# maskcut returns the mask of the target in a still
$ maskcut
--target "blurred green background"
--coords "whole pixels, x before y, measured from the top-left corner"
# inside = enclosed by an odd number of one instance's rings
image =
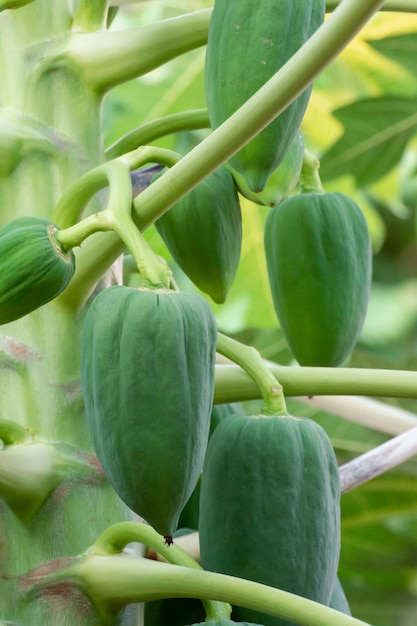
[[[379,13],[328,69],[316,80],[311,100],[302,128],[306,147],[320,158],[322,183],[327,191],[342,191],[352,196],[363,209],[370,227],[374,250],[374,274],[370,305],[363,333],[349,364],[356,367],[415,370],[417,366],[417,252],[416,225],[417,187],[417,16],[410,14]],[[339,574],[354,616],[378,626],[415,626],[417,622],[417,460],[412,460],[342,497],[342,548]],[[269,291],[263,248],[263,227],[268,209],[242,200],[244,237],[240,269],[224,306],[212,303],[221,330],[259,348],[264,357],[282,364],[291,364],[291,357],[278,325]],[[186,54],[141,78],[117,88],[107,97],[103,112],[103,132],[108,145],[143,122],[171,113],[205,106],[203,67],[205,52],[204,48]],[[332,440],[340,462],[344,463],[390,437],[376,431],[290,399],[288,404],[292,412],[314,418],[324,426]],[[210,7],[212,3],[205,0],[143,0],[122,6],[113,24],[114,30],[143,24]],[[168,252],[153,226],[146,234],[154,249],[172,263]],[[383,400],[417,413],[417,400]],[[173,266],[178,284],[184,289],[194,289],[193,285]],[[179,138],[170,138],[156,143],[165,147],[174,147]]]

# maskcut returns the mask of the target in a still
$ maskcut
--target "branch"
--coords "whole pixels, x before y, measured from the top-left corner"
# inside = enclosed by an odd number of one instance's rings
[[[339,471],[341,488],[341,492],[345,493],[387,471],[400,465],[411,458],[417,455],[417,426],[392,439],[340,467]]]
[[[56,63],[71,61],[75,63],[87,84],[99,93],[105,93],[115,86],[140,76],[160,66],[174,58],[188,51],[206,44],[211,10],[205,10],[131,29],[111,32],[74,33],[64,51],[59,53]]]
[[[396,12],[417,13],[417,0],[386,0],[380,10],[386,12]],[[326,11],[332,11],[337,8],[340,4],[342,0],[326,0]]]
[[[324,368],[280,366],[269,363],[271,370],[283,387],[285,396],[313,396],[320,395],[329,396],[336,395],[340,396],[351,395],[406,398],[417,398],[417,372],[411,371],[375,369],[347,368]],[[260,399],[260,395],[257,386],[251,378],[237,366],[227,365],[216,365],[215,398],[215,403],[219,404],[249,400]]]
[[[404,409],[379,401],[370,398],[354,396],[322,396],[320,397],[313,397],[293,398],[295,399],[342,418],[390,435],[397,435],[417,426],[417,415]]]

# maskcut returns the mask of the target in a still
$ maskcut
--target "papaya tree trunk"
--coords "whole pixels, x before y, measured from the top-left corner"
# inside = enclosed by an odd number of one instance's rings
[[[92,453],[80,389],[80,331],[83,315],[53,302],[18,320],[2,327],[0,339],[0,424],[4,446],[0,454],[0,566],[1,572],[0,619],[13,624],[55,626],[91,626],[102,622],[84,597],[61,587],[47,597],[28,597],[25,591],[25,577],[29,571],[34,576],[62,564],[62,560],[83,552],[108,525],[130,517],[130,513],[109,487]],[[38,0],[24,7],[0,12],[0,226],[23,214],[48,217],[64,190],[83,173],[103,160],[100,121],[101,96],[90,89],[76,68],[58,58],[69,37],[72,20],[69,1],[61,0]],[[133,608],[121,618],[124,624],[137,624]]]

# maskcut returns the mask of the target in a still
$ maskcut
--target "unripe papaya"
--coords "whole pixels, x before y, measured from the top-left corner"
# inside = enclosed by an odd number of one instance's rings
[[[0,324],[4,324],[20,318],[52,300],[63,291],[71,279],[75,270],[75,260],[72,251],[64,251],[57,238],[58,227],[48,220],[40,217],[20,217],[8,223],[0,229]]]
[[[200,498],[200,544],[201,562],[204,569],[255,581],[299,595],[326,605],[330,602],[336,579],[340,547],[340,492],[338,468],[334,452],[326,432],[315,422],[290,416],[250,416],[232,415],[221,422],[210,439],[204,464]],[[232,617],[237,620],[246,620],[270,626],[290,626],[288,621],[240,607],[233,607]]]
[[[122,500],[135,512],[147,521],[170,542],[177,526],[180,513],[194,489],[201,472],[208,439],[214,387],[214,374],[217,331],[214,316],[207,302],[199,294],[112,286],[100,292],[87,311],[83,330],[81,376],[86,411],[95,451],[107,478]]]
[[[215,0],[209,27],[205,68],[205,86],[208,111],[212,128],[217,128],[241,106],[280,69],[317,29],[324,22],[325,0],[304,0],[297,2],[290,0],[264,0],[255,7],[252,0]],[[258,193],[264,188],[271,173],[278,167],[299,128],[308,103],[311,91],[311,86],[300,95],[266,128],[230,159],[229,165],[245,179],[247,187],[253,192]]]
[[[252,192],[248,187],[243,176],[229,167],[239,191],[243,196],[261,206],[274,206],[285,199],[296,187],[300,176],[303,163],[304,151],[304,143],[302,135],[299,131],[293,139],[283,160],[280,164],[271,174],[263,190],[257,193]]]
[[[200,290],[206,293],[217,303],[223,303],[235,276],[239,264],[242,238],[242,224],[239,200],[233,178],[224,166],[205,179],[178,202],[154,224],[177,264]]]
[[[201,478],[200,478],[191,496],[182,511],[179,520],[179,528],[187,528],[195,530],[198,530],[199,522],[199,503],[201,483]],[[226,404],[214,405],[211,412],[209,438],[210,438],[214,431],[221,421],[230,415],[237,412],[241,406],[237,403],[232,404]]]
[[[284,202],[270,210],[265,225],[265,250],[270,287],[276,312],[284,335],[294,356],[301,365],[312,366],[337,366],[345,360],[353,349],[363,327],[370,293],[372,266],[372,254],[370,237],[366,221],[361,210],[353,200],[342,193],[306,193],[289,197]]]

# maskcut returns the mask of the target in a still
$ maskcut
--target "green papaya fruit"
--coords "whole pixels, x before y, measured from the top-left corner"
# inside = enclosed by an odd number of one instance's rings
[[[75,270],[75,260],[72,251],[64,251],[57,238],[58,227],[48,220],[44,218],[30,216],[17,218],[3,226],[0,230],[0,324],[4,324],[22,317],[50,301],[60,294],[69,283]]]
[[[214,431],[221,422],[227,417],[232,414],[237,413],[240,409],[240,403],[229,403],[227,404],[221,404],[213,405],[211,414],[210,429],[210,437]]]
[[[241,0],[234,2],[227,0],[215,0],[209,27],[205,67],[205,86],[208,111],[211,125],[215,129],[228,118],[277,72],[317,29],[324,22],[325,0],[265,0],[254,7],[252,0]],[[298,131],[308,103],[311,91],[311,86],[301,94],[271,123],[228,161],[231,167],[245,179],[247,188],[258,194],[264,188],[271,174],[281,163],[293,138]]]
[[[168,248],[174,260],[197,287],[207,294],[217,303],[223,303],[235,276],[239,264],[242,238],[242,220],[238,194],[231,174],[224,167],[217,170],[192,190],[155,222],[155,226]]]
[[[372,254],[370,237],[366,221],[360,208],[352,199],[340,192],[327,193],[307,193],[289,197],[284,202],[270,210],[265,225],[265,251],[270,287],[277,316],[290,349],[299,363],[308,366],[336,366],[342,363],[352,351],[364,324],[370,292],[372,269]]]
[[[199,503],[201,483],[201,476],[190,498],[181,513],[179,520],[179,528],[188,528],[198,530],[199,520]],[[237,403],[229,404],[213,405],[210,420],[210,425],[209,438],[211,437],[215,429],[221,421],[230,415],[236,413],[239,409],[240,405]]]
[[[330,602],[336,579],[340,547],[340,492],[338,468],[333,448],[325,431],[315,421],[289,416],[250,416],[232,415],[221,422],[210,439],[204,464],[200,498],[200,523],[199,528],[201,563],[204,569],[251,580],[290,592],[326,605]],[[266,626],[290,626],[289,621],[236,606],[232,612],[232,617],[237,620],[257,622]]]
[[[283,160],[280,164],[271,174],[267,181],[263,190],[257,193],[253,192],[249,189],[243,176],[229,168],[233,176],[239,192],[245,197],[258,205],[271,207],[276,205],[290,195],[297,185],[300,176],[303,163],[304,151],[304,142],[301,133],[297,132],[288,149]]]
[[[121,499],[135,512],[147,521],[170,542],[177,526],[180,513],[194,489],[201,472],[208,439],[214,387],[214,375],[217,331],[214,316],[207,302],[197,294],[159,290],[135,289],[122,286],[113,286],[100,292],[88,309],[83,327],[81,373],[84,402],[95,451],[107,478]]]

